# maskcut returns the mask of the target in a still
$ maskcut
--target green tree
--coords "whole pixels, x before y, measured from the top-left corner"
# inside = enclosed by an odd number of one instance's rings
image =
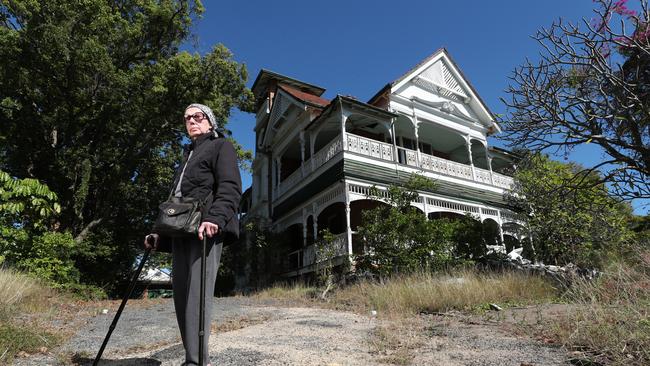
[[[362,224],[358,230],[358,236],[363,242],[365,253],[356,257],[357,267],[361,270],[366,270],[384,277],[393,273],[410,272],[422,269],[434,269],[453,263],[456,258],[454,254],[456,239],[456,224],[443,220],[428,220],[425,214],[410,205],[418,198],[418,190],[434,190],[435,186],[433,182],[419,175],[413,175],[403,187],[391,185],[385,195],[376,188],[370,196],[376,199],[385,199],[388,204],[363,212],[362,217]]]
[[[245,86],[247,71],[223,45],[217,45],[204,56],[179,51],[179,46],[189,38],[192,21],[201,15],[203,7],[200,1],[182,0],[132,0],[110,1],[97,0],[67,1],[1,0],[0,5],[0,168],[14,176],[38,178],[56,192],[61,204],[61,213],[55,226],[72,234],[78,246],[75,265],[83,273],[82,280],[102,285],[111,283],[132,265],[136,248],[149,228],[157,205],[166,196],[173,170],[180,157],[180,145],[184,142],[183,108],[191,102],[200,102],[212,106],[219,126],[224,127],[233,106],[250,111],[253,96]],[[250,152],[239,150],[242,158],[250,157]]]
[[[584,169],[580,165],[550,160],[546,155],[534,154],[528,157],[515,175],[516,189],[506,197],[522,214],[522,220],[527,221],[532,238],[535,258],[549,264],[565,264],[570,262],[583,266],[599,266],[609,257],[623,252],[634,239],[628,227],[628,221],[632,215],[630,206],[614,199],[595,172],[582,180],[582,185],[574,189],[563,184],[572,179]]]

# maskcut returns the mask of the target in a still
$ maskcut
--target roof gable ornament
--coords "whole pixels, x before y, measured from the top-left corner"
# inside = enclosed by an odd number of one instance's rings
[[[434,92],[449,99],[461,101],[466,104],[470,102],[471,98],[465,89],[461,86],[459,82],[449,69],[444,60],[442,58],[413,78],[413,82],[424,89]]]
[[[409,100],[418,95],[422,98],[429,99],[425,97],[426,93],[432,94],[432,100],[419,100],[430,104],[434,99],[440,98],[448,101],[453,106],[453,110],[448,106],[443,111],[471,121],[479,123],[498,132],[500,128],[495,121],[495,117],[445,49],[441,48],[411,69],[396,80],[388,85],[368,102],[375,103],[383,94],[385,89],[389,89],[391,94]],[[425,92],[425,93],[418,93],[408,86],[414,86]],[[473,116],[468,118],[468,113]],[[435,108],[441,108],[441,104]]]

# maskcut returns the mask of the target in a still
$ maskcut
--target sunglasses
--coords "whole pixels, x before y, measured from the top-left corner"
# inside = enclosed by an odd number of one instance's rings
[[[193,118],[195,122],[199,123],[208,116],[201,112],[197,112],[191,115],[185,115],[184,117],[184,121],[187,123],[189,123]]]

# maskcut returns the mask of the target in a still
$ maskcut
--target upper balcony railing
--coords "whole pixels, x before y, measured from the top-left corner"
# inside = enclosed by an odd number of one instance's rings
[[[477,182],[511,190],[514,183],[514,178],[484,169],[460,163],[401,147],[395,147],[391,144],[348,133],[346,133],[346,142],[345,150],[375,159],[392,162],[396,162],[419,169]],[[330,160],[337,154],[343,150],[343,142],[340,135],[317,152],[300,167],[282,181],[274,192],[274,199],[278,199],[307,176]]]

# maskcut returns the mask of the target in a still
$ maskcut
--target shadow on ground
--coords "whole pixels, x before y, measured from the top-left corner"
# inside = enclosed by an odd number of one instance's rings
[[[162,362],[158,360],[150,358],[132,358],[112,360],[110,359],[102,359],[98,363],[98,365],[103,366],[133,366],[137,365],[152,366],[160,366]],[[89,366],[93,364],[95,358],[77,357],[73,357],[72,362],[73,360],[74,365],[83,366]]]

